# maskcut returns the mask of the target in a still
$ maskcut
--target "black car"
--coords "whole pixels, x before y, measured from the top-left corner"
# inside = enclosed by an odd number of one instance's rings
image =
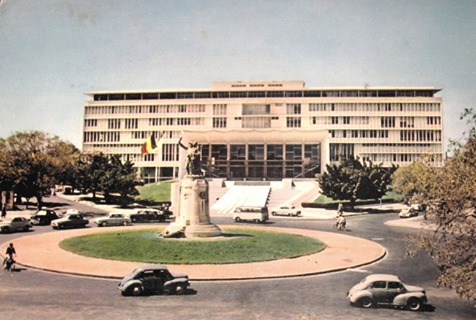
[[[30,217],[31,223],[35,225],[50,225],[51,221],[59,218],[55,211],[47,209],[43,209],[38,211]]]
[[[129,215],[130,218],[132,222],[164,222],[167,218],[167,216],[158,210],[154,209],[140,209]]]
[[[138,296],[144,294],[184,294],[190,284],[188,276],[184,274],[174,274],[169,271],[165,265],[149,264],[148,265],[144,265],[137,268],[128,275],[124,277],[118,285],[118,289],[121,291],[122,295],[131,295]]]

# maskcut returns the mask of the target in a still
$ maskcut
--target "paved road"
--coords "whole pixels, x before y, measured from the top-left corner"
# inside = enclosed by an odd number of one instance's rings
[[[183,296],[122,297],[116,288],[116,281],[67,276],[42,272],[29,269],[14,273],[0,272],[0,301],[2,308],[2,319],[102,319],[106,317],[115,319],[307,319],[475,319],[476,311],[471,302],[459,299],[452,290],[436,288],[435,281],[438,272],[428,256],[422,254],[413,259],[405,256],[405,239],[409,234],[416,233],[414,229],[389,227],[383,222],[396,218],[395,214],[359,216],[348,218],[349,234],[375,240],[387,248],[389,253],[385,259],[372,265],[344,272],[301,278],[252,281],[194,282],[189,293]],[[424,287],[427,291],[431,305],[426,311],[417,313],[387,308],[369,310],[350,307],[345,298],[346,291],[367,274],[377,272],[395,273],[408,283]],[[275,226],[331,231],[333,222],[299,218],[277,218]],[[24,234],[0,235],[2,242]],[[52,232],[50,227],[38,227],[34,232]],[[214,223],[230,223],[227,218],[215,218]]]

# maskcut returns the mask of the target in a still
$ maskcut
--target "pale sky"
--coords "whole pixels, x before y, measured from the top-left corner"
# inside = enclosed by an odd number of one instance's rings
[[[438,94],[444,98],[445,139],[460,139],[465,129],[465,123],[458,119],[464,108],[476,108],[476,1],[470,0],[233,0],[0,0],[0,137],[6,138],[18,131],[40,130],[70,141],[80,148],[82,143],[83,103],[87,98],[83,93],[99,90],[136,90],[209,88],[212,82],[220,81],[275,80],[304,80],[307,87],[368,86],[430,86],[444,89]]]

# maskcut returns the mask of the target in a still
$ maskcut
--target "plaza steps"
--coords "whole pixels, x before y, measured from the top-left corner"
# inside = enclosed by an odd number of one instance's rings
[[[302,202],[313,201],[319,194],[319,190],[317,182],[313,180],[297,180],[285,179],[281,181],[227,181],[223,180],[219,182],[215,181],[209,182],[210,188],[210,211],[211,215],[231,215],[236,207],[241,206],[268,206],[269,210],[284,205],[289,205],[293,204],[299,208]]]

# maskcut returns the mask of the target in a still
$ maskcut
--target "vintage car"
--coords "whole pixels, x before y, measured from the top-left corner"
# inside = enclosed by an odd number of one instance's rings
[[[365,308],[368,308],[380,305],[386,305],[406,308],[413,311],[418,311],[422,309],[423,305],[427,303],[427,298],[425,290],[422,288],[405,284],[395,275],[385,274],[374,274],[366,277],[359,283],[352,287],[347,294],[347,298],[352,306],[357,306]]]
[[[412,205],[404,208],[400,211],[399,216],[401,218],[406,218],[418,216],[420,213],[423,214],[424,214],[426,209],[425,206],[418,204],[414,204]]]
[[[131,219],[127,216],[122,213],[114,212],[110,212],[107,216],[98,218],[93,221],[100,227],[110,226],[117,225],[122,225],[126,226],[131,224]]]
[[[188,276],[183,274],[174,274],[169,271],[166,266],[157,264],[146,264],[138,267],[128,275],[124,277],[118,285],[118,289],[121,291],[122,295],[129,295],[138,296],[144,294],[184,294],[190,284]]]
[[[38,211],[30,217],[31,223],[35,225],[50,225],[51,221],[52,221],[59,218],[55,211],[47,209],[43,209]]]
[[[11,217],[0,221],[0,231],[3,233],[11,232],[16,231],[28,231],[32,226],[30,220],[24,217]]]
[[[297,216],[301,215],[301,211],[297,209],[294,205],[289,205],[291,206],[281,206],[271,211],[271,213],[273,216],[280,215],[293,216]]]
[[[82,228],[89,224],[89,221],[83,217],[83,215],[79,213],[69,213],[67,212],[62,218],[54,220],[50,223],[53,229],[74,228]]]
[[[147,209],[140,209],[134,212],[129,214],[129,216],[132,222],[163,222],[166,220],[167,216],[161,213],[159,210],[146,208]]]

